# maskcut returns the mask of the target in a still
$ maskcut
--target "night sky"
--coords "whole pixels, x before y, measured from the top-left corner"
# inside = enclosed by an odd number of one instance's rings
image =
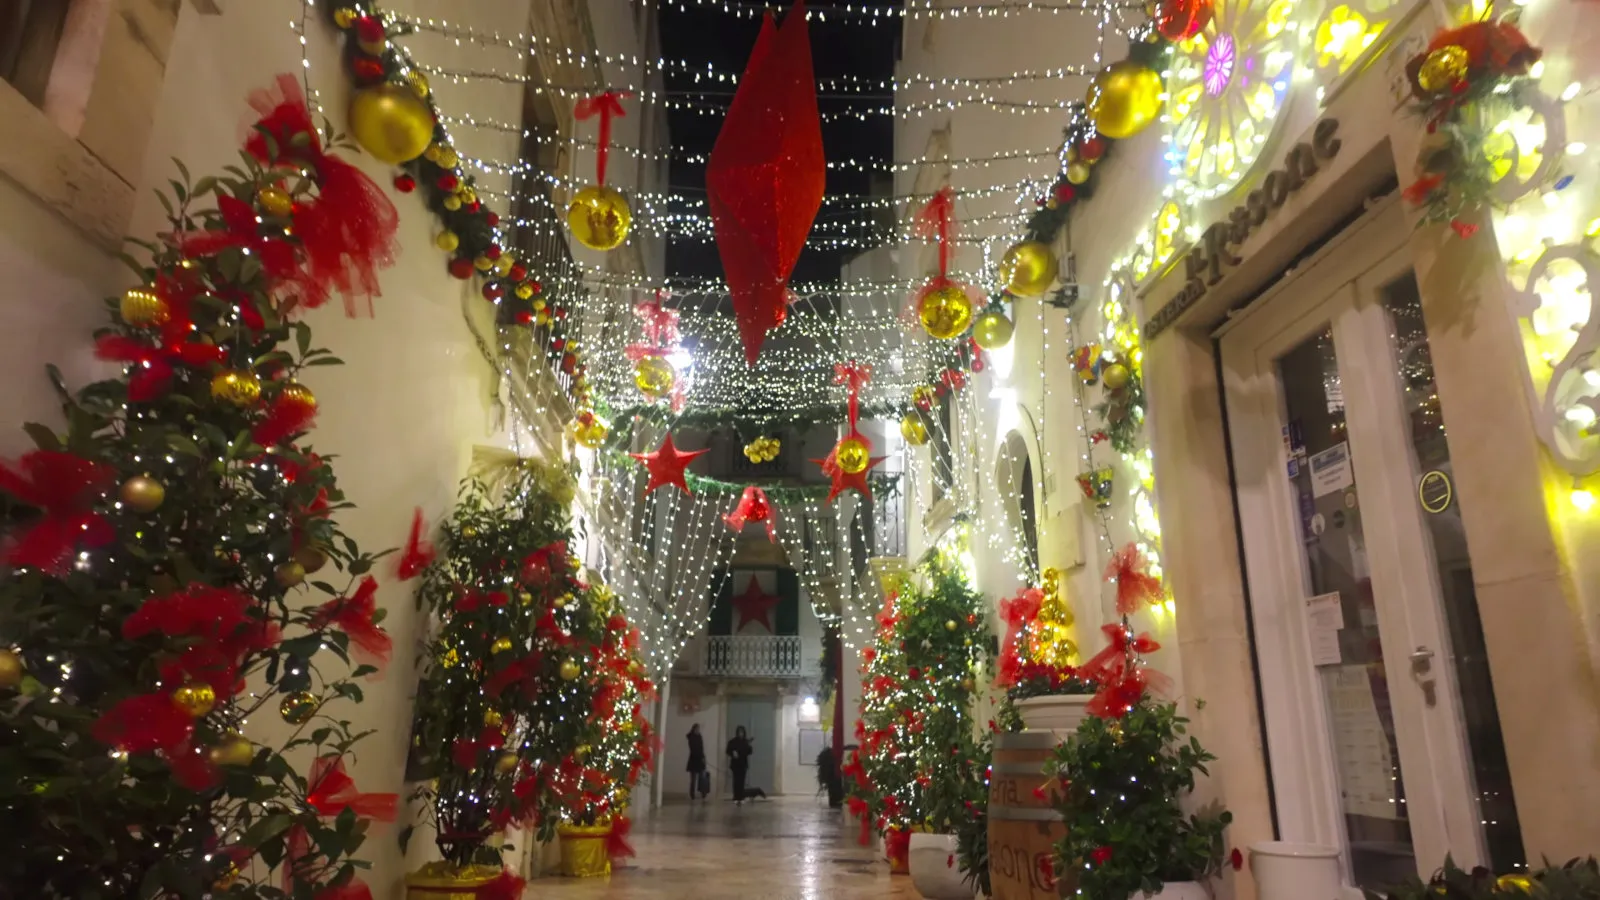
[[[813,15],[809,27],[815,74],[819,82],[848,75],[877,81],[891,79],[899,53],[900,19],[892,16],[878,19],[875,26],[859,16],[828,15],[826,22]],[[690,4],[686,11],[662,3],[660,27],[664,58],[686,60],[697,67],[708,61],[716,70],[742,73],[760,27],[760,19]],[[683,162],[681,156],[711,153],[723,118],[689,110],[670,110],[669,117],[674,156],[669,177],[672,193],[701,198],[705,193],[704,165]],[[891,160],[893,147],[893,118],[880,115],[862,121],[852,117],[822,124],[825,159]],[[719,276],[723,273],[714,241],[676,240],[667,249],[667,273],[676,276]],[[801,256],[791,282],[836,281],[842,261],[859,251],[807,247]],[[721,97],[697,94],[693,97],[725,107],[732,97],[732,85],[695,83],[691,74],[670,71],[666,76],[667,91],[680,99],[689,91],[722,91]],[[893,106],[892,94],[875,92],[848,96],[819,93],[819,108],[824,114],[851,109]],[[826,194],[868,194],[873,187],[868,173],[828,170]],[[852,220],[863,233],[869,228],[868,211],[824,203],[817,219]],[[878,175],[881,182],[889,185],[888,175]],[[814,12],[827,6],[812,6]]]

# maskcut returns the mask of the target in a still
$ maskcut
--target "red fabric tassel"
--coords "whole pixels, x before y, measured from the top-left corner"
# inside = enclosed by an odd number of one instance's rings
[[[775,529],[776,523],[776,515],[764,491],[759,487],[752,485],[745,487],[734,512],[723,517],[730,528],[736,532],[741,531],[748,522],[764,523],[770,542],[776,543]]]
[[[418,506],[415,510],[409,537],[397,564],[396,574],[401,581],[407,581],[422,573],[436,558],[437,554],[434,545],[423,537],[425,530],[422,509]]]
[[[312,618],[310,628],[318,629],[331,625],[337,626],[348,636],[355,655],[359,660],[381,667],[386,666],[392,654],[392,639],[373,619],[377,609],[375,599],[378,584],[375,578],[369,575],[362,579],[355,594],[347,598],[336,598],[321,606]]]
[[[1170,680],[1164,675],[1140,664],[1138,656],[1160,650],[1160,645],[1145,632],[1135,637],[1118,623],[1101,626],[1109,641],[1108,646],[1077,671],[1079,677],[1100,684],[1088,707],[1090,714],[1113,719],[1126,713],[1149,690],[1164,694],[1170,687]]]
[[[624,816],[614,818],[611,830],[607,837],[607,854],[613,861],[636,856],[636,852],[628,840],[633,825],[632,820]]]
[[[43,517],[12,532],[0,561],[15,567],[32,567],[56,576],[65,576],[76,547],[103,547],[116,539],[112,525],[92,507],[114,483],[116,473],[110,467],[61,451],[34,450],[24,455],[13,468],[0,462],[0,489],[24,504],[40,509]]]
[[[1163,594],[1161,580],[1148,572],[1149,561],[1135,544],[1129,543],[1116,553],[1105,572],[1104,580],[1115,582],[1117,590],[1117,610],[1121,616],[1130,616],[1144,604],[1159,602]]]
[[[342,756],[328,755],[316,759],[313,763],[306,803],[323,816],[336,816],[349,808],[360,818],[388,822],[393,822],[397,814],[398,795],[391,793],[374,793],[364,794],[356,790],[355,784],[345,771]]]
[[[509,870],[503,870],[501,874],[494,880],[478,888],[477,893],[478,900],[519,900],[526,885],[526,880],[515,875]]]
[[[947,185],[936,192],[918,215],[915,223],[916,237],[938,241],[938,281],[943,282],[948,280],[949,255],[952,235],[953,192],[951,187]]]
[[[187,743],[193,732],[193,721],[174,705],[167,692],[136,695],[123,700],[102,715],[93,726],[92,732],[97,741],[130,753],[146,753],[161,750],[174,751]]]
[[[596,151],[597,163],[597,182],[601,185],[606,184],[606,178],[611,132],[611,120],[613,116],[620,117],[626,114],[619,101],[629,97],[629,93],[609,91],[579,100],[574,107],[573,115],[575,120],[583,121],[596,116],[600,118]]]

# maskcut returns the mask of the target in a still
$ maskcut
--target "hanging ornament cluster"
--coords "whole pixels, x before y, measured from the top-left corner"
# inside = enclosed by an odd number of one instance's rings
[[[1144,395],[1141,379],[1132,358],[1108,352],[1101,354],[1100,380],[1103,390],[1101,402],[1094,408],[1105,424],[1104,431],[1113,449],[1122,454],[1132,453],[1144,415]]]
[[[576,443],[587,448],[596,449],[603,445],[609,433],[609,427],[605,421],[591,410],[582,410],[574,418],[569,427],[570,433]]]
[[[859,431],[859,393],[871,377],[871,366],[851,361],[835,365],[834,384],[845,386],[848,396],[848,420],[846,433],[837,442],[826,458],[813,460],[832,481],[825,503],[831,503],[843,490],[852,489],[870,499],[871,493],[866,474],[884,458],[871,456],[872,442]]]
[[[600,251],[609,251],[625,242],[631,228],[632,214],[626,200],[620,192],[606,184],[606,179],[613,117],[622,117],[625,113],[620,101],[629,95],[622,92],[607,91],[581,100],[574,106],[574,120],[581,121],[599,117],[596,153],[596,184],[583,187],[573,196],[567,211],[567,223],[574,237],[586,247]]]
[[[797,0],[779,28],[768,10],[706,166],[707,203],[747,362],[753,367],[769,330],[783,324],[793,295],[786,286],[822,202],[826,173],[805,3]]]
[[[917,237],[936,242],[938,271],[919,291],[914,301],[916,315],[926,333],[937,340],[951,340],[966,332],[973,319],[974,305],[965,288],[948,277],[953,231],[953,189],[947,185],[938,190],[918,214],[914,226]]]
[[[1074,369],[1084,386],[1093,386],[1098,384],[1104,362],[1099,343],[1092,343],[1076,348],[1072,353],[1072,364]]]
[[[1113,492],[1114,470],[1109,465],[1081,473],[1077,476],[1078,483],[1085,499],[1092,501],[1097,509],[1105,509],[1111,506]]]
[[[740,532],[748,523],[759,523],[764,524],[770,541],[776,543],[776,513],[765,493],[760,487],[752,485],[745,487],[733,513],[725,515],[724,520],[733,531]]]
[[[743,447],[743,453],[750,462],[759,464],[776,460],[781,450],[781,444],[778,438],[761,436],[750,442]]]
[[[1497,125],[1528,105],[1526,95],[1537,88],[1529,72],[1542,55],[1508,19],[1480,21],[1438,32],[1422,52],[1409,59],[1406,69],[1413,93],[1413,108],[1426,123],[1426,132],[1415,167],[1417,179],[1403,191],[1403,198],[1423,211],[1423,222],[1446,223],[1462,238],[1470,237],[1479,227],[1470,220],[1492,201],[1496,165],[1505,166],[1507,157],[1492,145]]]
[[[1027,627],[1027,647],[1029,660],[1056,670],[1068,669],[1076,660],[1078,648],[1072,636],[1075,623],[1075,616],[1061,590],[1059,570],[1047,567],[1042,573],[1040,605],[1036,614]]]
[[[669,359],[679,348],[679,311],[663,307],[661,295],[659,291],[654,299],[636,304],[633,311],[641,322],[643,339],[626,346],[625,354],[634,364],[634,384],[651,403],[672,396],[674,412],[681,411],[687,395],[678,373]]]

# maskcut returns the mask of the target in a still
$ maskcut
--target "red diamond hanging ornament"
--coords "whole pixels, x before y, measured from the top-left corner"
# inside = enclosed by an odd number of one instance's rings
[[[871,457],[872,442],[858,429],[860,389],[871,379],[871,366],[852,361],[835,365],[835,384],[845,385],[848,393],[848,432],[836,442],[826,459],[813,460],[832,481],[830,492],[825,502],[831,502],[845,489],[852,489],[868,498],[872,497],[866,475],[886,457]]]
[[[709,209],[748,364],[754,366],[767,332],[783,323],[792,294],[786,286],[822,201],[825,178],[825,165],[804,1],[797,0],[780,28],[768,12],[708,162],[706,178]]]

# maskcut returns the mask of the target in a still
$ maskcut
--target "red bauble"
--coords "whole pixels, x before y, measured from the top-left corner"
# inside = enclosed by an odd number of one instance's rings
[[[439,177],[436,182],[438,189],[446,191],[455,191],[459,186],[460,182],[458,177],[454,174],[450,172],[444,172]]]
[[[385,80],[385,70],[381,60],[368,56],[358,55],[351,62],[352,73],[357,82],[363,84],[371,84]]]
[[[538,295],[542,293],[542,284],[536,280],[531,280],[527,282],[534,295]]]
[[[566,343],[564,339],[555,339],[551,341],[551,348],[553,351],[560,352],[564,350]]]
[[[574,355],[569,353],[563,355],[561,362],[561,368],[562,372],[569,375],[573,373],[576,363],[576,359]]]
[[[499,282],[488,282],[483,285],[482,292],[485,298],[494,301],[498,301],[503,295],[503,288]]]
[[[377,17],[369,16],[364,16],[357,19],[354,25],[354,31],[358,41],[365,43],[382,42],[385,36],[384,26]]]
[[[534,316],[532,312],[525,310],[521,310],[514,314],[514,321],[520,325],[531,325],[534,320]]]
[[[1061,183],[1056,186],[1053,191],[1053,196],[1059,205],[1069,203],[1075,198],[1075,188],[1069,183]]]
[[[490,227],[494,227],[498,226],[500,219],[497,213],[491,211],[486,214],[486,222]]]
[[[1154,19],[1157,31],[1166,39],[1173,42],[1185,41],[1199,33],[1211,20],[1213,13],[1212,0],[1158,0]]]
[[[1078,156],[1086,162],[1093,162],[1098,160],[1104,155],[1106,144],[1104,139],[1097,135],[1084,141],[1078,145]]]
[[[467,207],[468,211],[475,213],[480,210],[482,205],[480,200],[473,200]]]
[[[451,260],[449,267],[450,274],[459,279],[465,280],[471,278],[475,271],[475,267],[471,258],[459,257]]]
[[[394,178],[394,187],[399,191],[403,193],[410,193],[414,191],[417,185],[415,178],[409,174],[402,174]]]
[[[563,307],[558,307],[553,310],[552,317],[558,320],[564,320],[567,316],[567,310]]]
[[[502,248],[497,244],[491,244],[484,253],[491,260],[498,260],[502,254]]]
[[[512,281],[520,283],[526,279],[527,275],[527,270],[522,264],[514,264],[508,272],[508,276]]]

